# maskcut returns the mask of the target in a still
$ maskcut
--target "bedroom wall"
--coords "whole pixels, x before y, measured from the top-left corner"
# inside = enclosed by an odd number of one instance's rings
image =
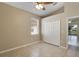
[[[19,46],[28,44],[29,43],[35,42],[40,40],[40,37],[38,40],[39,34],[35,36],[34,35],[34,39],[33,36],[31,36],[31,19],[33,18],[37,18],[38,21],[39,19],[41,18],[28,12],[23,10],[21,10],[17,8],[7,5],[3,3],[0,3],[0,51],[12,48]],[[31,39],[32,37],[33,39]]]
[[[79,2],[66,2],[64,5],[64,11],[66,15],[66,17],[70,17],[79,16]]]

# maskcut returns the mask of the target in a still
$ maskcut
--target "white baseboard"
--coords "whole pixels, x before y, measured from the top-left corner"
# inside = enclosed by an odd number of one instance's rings
[[[39,43],[41,41],[37,41],[35,42],[34,42],[23,45],[12,48],[1,51],[0,50],[0,54],[3,53],[8,52],[14,50],[21,48],[32,45],[33,44]]]
[[[60,46],[60,48],[66,49],[67,51],[67,47]]]

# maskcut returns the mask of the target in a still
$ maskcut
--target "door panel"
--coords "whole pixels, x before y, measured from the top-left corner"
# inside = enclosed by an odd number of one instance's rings
[[[43,21],[42,24],[42,31],[43,39],[44,41],[49,43],[52,44],[60,46],[60,20],[55,20],[57,21],[48,22],[50,21]]]

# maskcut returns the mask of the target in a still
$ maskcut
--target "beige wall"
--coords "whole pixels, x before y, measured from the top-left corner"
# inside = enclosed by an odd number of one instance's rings
[[[65,13],[67,17],[79,16],[79,2],[67,2],[66,4],[65,2],[64,9]]]
[[[31,30],[31,18],[33,17],[40,18],[35,15],[29,13],[25,11],[18,9],[14,7],[12,7],[2,3],[0,3],[0,51],[3,50],[15,47],[22,45],[23,45],[33,42],[40,40],[38,39],[32,40],[31,37],[31,32],[30,34]]]
[[[68,20],[65,15],[65,13],[59,15],[61,23],[60,27],[62,28],[60,30],[61,34],[61,40],[60,45],[63,47],[68,47]]]

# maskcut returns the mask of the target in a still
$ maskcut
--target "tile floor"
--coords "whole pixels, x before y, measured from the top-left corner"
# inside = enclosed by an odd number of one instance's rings
[[[71,46],[70,45],[68,50],[66,50],[64,49],[50,44],[42,42],[38,43],[27,47],[22,48],[12,51],[1,54],[0,55],[2,57],[72,57],[70,56],[74,57],[79,56],[79,48],[77,47]]]
[[[79,37],[76,35],[70,35],[68,36],[69,40],[68,38],[68,44],[74,46],[79,47]]]

